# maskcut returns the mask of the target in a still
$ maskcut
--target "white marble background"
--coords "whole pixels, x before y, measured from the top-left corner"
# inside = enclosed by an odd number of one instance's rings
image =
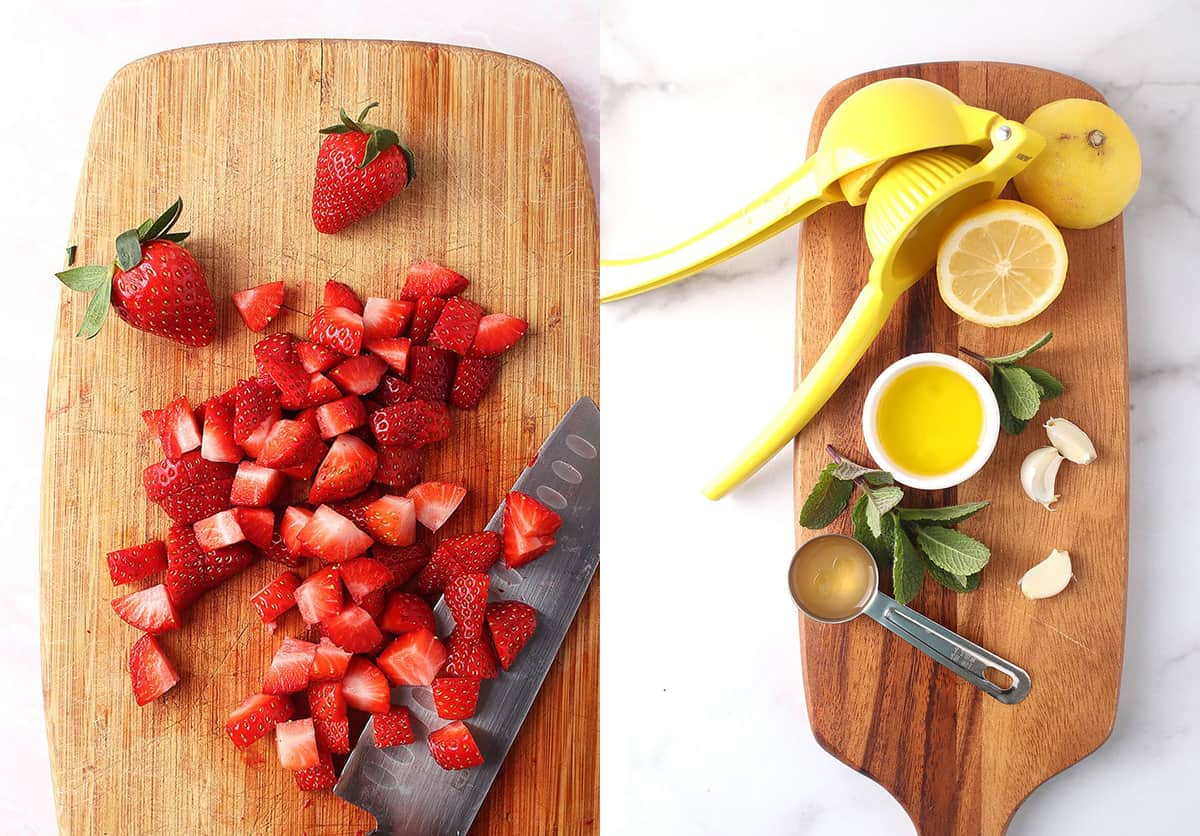
[[[21,1],[0,4],[0,88],[5,106],[0,113],[0,247],[6,266],[0,317],[0,352],[6,372],[0,387],[0,520],[5,568],[0,585],[0,633],[3,637],[0,695],[0,835],[56,833],[43,722],[38,633],[37,535],[45,395],[52,332],[59,291],[51,273],[60,269],[80,168],[93,113],[103,87],[118,68],[143,55],[180,46],[234,40],[323,36],[448,42],[514,53],[545,65],[565,82],[577,112],[595,178],[598,167],[599,107],[597,9],[595,0],[532,0],[519,4],[473,0],[442,2],[334,0],[247,2],[236,0],[112,0],[108,2]],[[100,559],[100,555],[61,555],[62,560]],[[128,836],[149,836],[132,823]]]
[[[866,69],[922,60],[993,59],[1041,65],[1078,76],[1100,88],[1140,137],[1145,165],[1141,191],[1125,217],[1133,415],[1133,488],[1128,630],[1122,697],[1114,735],[1099,752],[1038,790],[1014,817],[1011,834],[1173,834],[1196,831],[1200,808],[1195,776],[1200,762],[1200,609],[1194,605],[1196,412],[1200,411],[1200,156],[1195,145],[1200,133],[1200,5],[1187,0],[950,2],[868,1],[710,4],[606,0],[603,12],[602,252],[609,257],[638,254],[676,241],[739,206],[802,161],[812,109],[830,84]],[[792,390],[796,231],[792,231],[700,277],[602,311],[602,374],[605,416],[605,588],[602,623],[602,819],[606,831],[623,834],[911,834],[908,818],[885,791],[820,751],[806,727],[795,616],[782,579],[792,546],[790,456],[777,457],[756,479],[718,505],[701,498],[699,490]]]

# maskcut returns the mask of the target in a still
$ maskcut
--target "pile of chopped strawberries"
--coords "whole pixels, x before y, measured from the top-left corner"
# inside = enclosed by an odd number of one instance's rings
[[[392,686],[430,687],[438,715],[451,722],[428,733],[429,752],[444,769],[466,769],[484,762],[467,723],[476,711],[481,681],[509,669],[536,629],[536,611],[520,601],[488,602],[490,568],[499,559],[516,568],[552,549],[561,518],[532,497],[513,491],[506,499],[502,536],[488,530],[444,537],[431,552],[420,531],[437,532],[458,508],[467,490],[456,484],[422,481],[423,450],[452,436],[451,407],[473,410],[491,385],[502,356],[526,331],[526,322],[503,314],[488,314],[462,295],[469,281],[446,267],[425,260],[411,266],[399,299],[371,297],[363,304],[348,286],[328,281],[305,341],[281,332],[265,337],[254,348],[258,374],[194,407],[183,397],[143,415],[166,456],[143,471],[144,492],[174,521],[165,539],[108,553],[107,561],[114,586],[164,573],[162,583],[113,599],[115,613],[145,634],[132,646],[129,663],[135,699],[142,706],[171,689],[180,679],[155,635],[182,627],[187,609],[205,593],[265,557],[284,570],[246,602],[270,630],[294,606],[305,625],[303,635],[283,638],[257,692],[233,709],[225,728],[234,745],[245,748],[274,730],[280,762],[304,790],[328,790],[336,781],[333,756],[350,752],[352,731],[373,715],[376,747],[413,744],[415,737],[408,707],[392,704]],[[235,294],[234,303],[252,330],[263,330],[282,307],[285,285],[278,281]],[[455,625],[448,635],[438,636],[431,603],[443,594]]]

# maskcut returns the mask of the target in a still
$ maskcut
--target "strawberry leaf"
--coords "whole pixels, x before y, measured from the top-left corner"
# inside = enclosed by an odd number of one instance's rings
[[[66,286],[73,291],[86,292],[98,289],[111,275],[111,267],[99,265],[88,265],[73,268],[55,274],[58,279]]]
[[[116,240],[116,258],[118,266],[124,271],[132,270],[141,260],[142,256],[141,243],[139,237],[138,229],[131,229],[120,234]]]
[[[162,238],[175,224],[180,216],[183,209],[182,198],[179,198],[161,215],[152,222],[144,231],[139,227],[139,241],[146,242]]]
[[[68,268],[73,266],[75,261],[77,249],[76,245],[69,245],[66,249],[66,265]]]
[[[92,297],[76,336],[88,339],[94,338],[101,328],[109,310],[112,284],[111,279],[111,268],[109,268],[108,278],[99,285]]]

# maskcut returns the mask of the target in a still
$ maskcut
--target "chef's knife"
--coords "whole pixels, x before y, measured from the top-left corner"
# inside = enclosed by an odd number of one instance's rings
[[[516,571],[505,568],[499,561],[492,571],[491,600],[521,600],[538,610],[537,630],[507,673],[483,682],[476,715],[466,721],[484,757],[484,765],[464,771],[443,771],[432,758],[425,739],[428,733],[448,723],[437,716],[429,688],[406,687],[393,689],[393,700],[410,706],[417,740],[411,745],[379,749],[374,746],[373,721],[369,721],[348,759],[334,793],[371,813],[378,823],[371,836],[457,836],[467,832],[538,692],[582,600],[599,561],[599,409],[590,397],[577,400],[543,445],[533,463],[525,469],[512,488],[535,497],[559,513],[563,520],[554,549]],[[452,623],[443,599],[434,607],[440,635],[446,635]],[[495,511],[486,529],[501,532],[503,505]]]

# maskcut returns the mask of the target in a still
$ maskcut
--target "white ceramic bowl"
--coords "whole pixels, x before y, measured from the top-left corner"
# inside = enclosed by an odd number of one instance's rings
[[[976,474],[991,456],[997,442],[1000,428],[998,403],[987,380],[970,365],[956,357],[938,353],[919,353],[905,357],[886,368],[870,387],[863,408],[862,426],[867,448],[879,468],[891,472],[898,483],[915,489],[936,490],[957,486]],[[880,442],[876,428],[877,411],[882,394],[894,379],[906,370],[920,366],[939,366],[954,371],[971,384],[979,398],[983,409],[983,423],[976,453],[957,470],[937,476],[926,476],[909,473],[899,466],[888,456]]]

